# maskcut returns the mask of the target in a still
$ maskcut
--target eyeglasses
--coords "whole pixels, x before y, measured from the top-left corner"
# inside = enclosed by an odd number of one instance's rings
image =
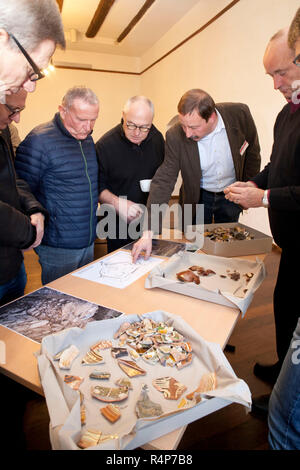
[[[142,132],[146,133],[150,131],[151,127],[143,126],[138,126],[132,123],[127,123],[126,121],[126,127],[130,130],[134,131],[134,130],[138,129]]]
[[[29,76],[30,81],[36,81],[41,79],[45,77],[44,73],[43,73],[31,58],[30,56],[15,37],[14,38],[14,34],[8,33],[10,37],[14,40],[19,49],[25,57],[30,65],[32,67],[33,71]]]
[[[293,63],[297,66],[300,67],[300,54],[298,54],[294,60],[293,59]]]
[[[25,106],[21,107],[18,107],[14,108],[9,105],[5,103],[6,108],[10,111],[9,118],[19,113],[25,109]]]

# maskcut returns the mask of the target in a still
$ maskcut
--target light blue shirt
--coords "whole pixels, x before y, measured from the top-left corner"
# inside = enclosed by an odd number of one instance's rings
[[[232,155],[225,127],[223,120],[219,112],[216,110],[218,120],[215,130],[197,142],[200,160],[200,164],[202,175],[200,182],[201,188],[211,192],[220,192],[224,190],[224,188],[236,181],[236,177]]]

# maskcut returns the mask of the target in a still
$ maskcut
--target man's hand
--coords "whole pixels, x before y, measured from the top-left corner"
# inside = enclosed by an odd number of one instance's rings
[[[133,220],[141,216],[142,214],[142,210],[139,205],[125,198],[118,198],[118,204],[114,206],[116,210],[120,217],[121,217],[129,223]]]
[[[112,206],[120,217],[121,217],[128,223],[142,215],[143,211],[138,204],[131,201],[124,197],[119,197],[114,194],[109,190],[105,189],[99,195],[99,200],[100,204],[108,204]]]
[[[254,183],[250,182],[236,182],[224,189],[225,198],[241,206],[245,209],[259,207],[263,206],[262,199],[264,194],[264,190],[257,188]]]
[[[249,181],[245,182],[238,181],[225,188],[224,191],[225,194],[230,191],[231,188],[238,187],[252,187],[256,188],[257,187],[253,182]]]
[[[35,242],[33,244],[29,249],[35,248],[35,247],[39,246],[42,240],[44,233],[44,215],[41,213],[35,213],[30,216],[31,224],[35,226],[36,228],[36,233],[37,233]]]
[[[127,222],[128,223],[142,215],[142,210],[139,205],[129,200],[123,198],[119,198],[119,215],[124,218]]]
[[[146,261],[150,256],[152,249],[152,239],[153,235],[152,231],[147,231],[145,232],[144,232],[142,237],[134,244],[131,252],[132,256],[132,262],[135,263],[142,252],[144,252],[144,257]]]

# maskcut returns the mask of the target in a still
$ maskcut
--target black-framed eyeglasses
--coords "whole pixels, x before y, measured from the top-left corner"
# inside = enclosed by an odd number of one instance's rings
[[[25,109],[25,106],[21,107],[18,107],[14,108],[9,105],[5,103],[6,108],[10,111],[9,118],[19,113]]]
[[[43,73],[35,63],[27,52],[19,42],[14,36],[13,34],[9,33],[8,33],[10,37],[14,40],[19,49],[25,57],[30,65],[32,67],[33,71],[29,76],[30,81],[36,81],[41,79],[45,77],[44,73]]]
[[[300,54],[298,54],[293,61],[293,62],[296,66],[300,67]]]
[[[130,123],[126,122],[126,127],[130,130],[134,131],[134,130],[138,129],[142,132],[146,133],[150,131],[151,127],[145,126],[138,126],[133,123]]]

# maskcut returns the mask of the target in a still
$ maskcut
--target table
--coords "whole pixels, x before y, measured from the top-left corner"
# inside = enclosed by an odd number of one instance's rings
[[[114,288],[85,280],[69,274],[47,285],[67,294],[129,314],[141,314],[157,310],[161,310],[181,316],[189,324],[206,340],[217,343],[224,348],[236,324],[240,313],[238,309],[204,301],[156,288],[150,290],[143,288],[147,274],[140,278],[125,289],[118,289],[117,296]],[[0,340],[4,342],[6,350],[5,364],[0,364],[0,371],[14,380],[42,395],[43,394],[39,378],[37,364],[34,354],[38,352],[40,348],[39,344],[0,325]],[[152,449],[175,449],[179,442],[185,429],[183,427],[150,442],[145,448]],[[248,256],[243,258],[253,260],[258,256]],[[262,254],[257,257],[263,260],[266,255]],[[219,408],[225,406],[221,399]]]

